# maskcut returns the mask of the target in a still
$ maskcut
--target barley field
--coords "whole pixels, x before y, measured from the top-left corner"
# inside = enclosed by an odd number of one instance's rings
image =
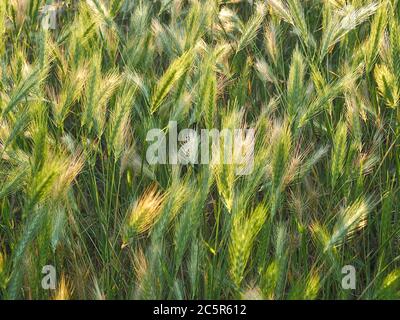
[[[0,13],[0,299],[399,299],[400,293],[400,0],[85,0],[79,1],[1,0]],[[245,162],[185,162],[150,163],[148,154],[152,144],[147,134],[157,128],[168,137],[174,122],[177,130],[250,130],[254,133],[240,150]],[[187,138],[177,141],[180,152],[191,151]],[[199,153],[219,151],[211,140]],[[240,175],[242,165],[251,163],[250,170]]]

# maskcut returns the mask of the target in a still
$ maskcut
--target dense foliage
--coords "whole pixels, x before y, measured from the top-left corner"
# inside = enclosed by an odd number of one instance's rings
[[[396,0],[270,0],[266,1],[234,0],[89,0],[83,1],[1,0],[0,11],[0,297],[4,299],[205,299],[249,298],[268,299],[383,299],[400,297],[399,241],[400,183],[400,2]],[[155,127],[168,131],[170,121],[177,121],[179,129],[255,128],[254,167],[250,175],[236,175],[234,164],[150,165],[146,160],[147,132]],[[42,267],[53,264],[57,272],[56,290],[42,289]],[[355,266],[356,289],[342,288],[343,266]]]

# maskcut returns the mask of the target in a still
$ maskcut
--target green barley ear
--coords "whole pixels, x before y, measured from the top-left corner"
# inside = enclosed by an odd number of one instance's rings
[[[95,110],[96,106],[97,91],[99,84],[101,80],[101,58],[99,55],[95,55],[91,61],[91,67],[89,75],[87,81],[88,82],[85,89],[86,94],[84,104],[83,112],[81,118],[81,124],[82,126],[86,125],[90,131],[92,126],[91,122],[94,117]]]
[[[237,179],[235,175],[235,165],[231,164],[225,164],[213,165],[212,163],[212,170],[214,174],[217,187],[219,194],[222,198],[222,200],[227,210],[231,213],[234,205],[235,193],[235,183]]]
[[[396,16],[396,9],[395,4],[392,4],[392,9],[389,16],[390,18],[389,29],[390,49],[389,47],[390,53],[390,58],[393,71],[396,76],[398,83],[398,89],[400,86],[400,23],[398,15],[398,10]],[[397,8],[399,7],[398,0],[397,2]]]
[[[202,272],[201,267],[205,261],[203,256],[205,256],[203,246],[201,245],[201,241],[199,237],[195,237],[191,239],[191,243],[189,251],[190,255],[188,263],[188,267],[190,282],[190,291],[191,293],[190,298],[194,298],[199,295],[200,290],[201,290],[199,285],[201,282],[202,276]]]
[[[267,267],[265,271],[262,276],[261,283],[261,288],[263,295],[266,299],[271,300],[275,299],[275,289],[277,286],[277,284],[279,276],[279,266],[277,261],[273,260]]]
[[[65,235],[65,226],[67,222],[67,214],[66,209],[60,206],[55,209],[55,210],[54,214],[50,217],[51,219],[51,234],[50,239],[51,245],[53,252],[55,252],[58,245],[63,239]]]
[[[371,25],[370,37],[368,39],[365,45],[366,46],[365,53],[365,57],[366,73],[372,71],[375,60],[379,53],[379,49],[382,41],[384,38],[384,33],[388,22],[387,18],[388,14],[387,8],[387,4],[385,0],[375,15]]]
[[[294,287],[291,288],[288,295],[288,299],[293,300],[313,300],[317,299],[318,294],[321,288],[321,280],[319,275],[316,271],[312,270],[305,278],[299,281],[294,283]]]
[[[81,171],[84,165],[84,157],[80,149],[76,149],[73,154],[69,155],[65,152],[59,152],[61,154],[53,155],[54,161],[54,167],[58,168],[57,176],[52,187],[52,193],[53,201],[61,201],[68,198],[68,192],[73,183]]]
[[[231,238],[229,246],[230,275],[237,289],[240,289],[240,287],[245,275],[245,269],[247,265],[253,245],[256,236],[265,222],[267,211],[264,205],[260,205],[247,217],[242,213],[237,213],[233,218],[231,233]]]
[[[294,24],[294,22],[289,10],[287,3],[282,1],[283,0],[272,0],[268,2],[271,9],[273,13],[281,19],[287,22],[287,23]]]
[[[32,166],[31,164],[32,170],[33,175],[39,172],[42,168],[47,157],[48,150],[47,139],[48,138],[47,133],[47,128],[48,128],[46,115],[43,110],[43,106],[37,106],[38,108],[34,121],[31,127],[33,132],[33,140],[34,144],[33,153]]]
[[[261,2],[257,2],[256,5],[255,12],[248,22],[243,26],[242,31],[241,37],[238,42],[236,50],[236,54],[242,50],[246,47],[253,41],[257,34],[260,28],[264,18],[266,11],[265,5]]]
[[[4,177],[3,173],[1,176],[2,180],[2,182],[0,185],[0,199],[2,199],[9,195],[14,194],[15,194],[22,188],[24,183],[25,183],[29,173],[28,168],[20,166],[10,172]]]
[[[126,142],[129,142],[130,128],[130,124],[131,118],[129,112],[117,110],[111,113],[110,120],[110,135],[109,139],[108,144],[114,155],[115,160],[119,160],[125,148],[129,148]]]
[[[119,30],[111,15],[109,8],[109,4],[106,5],[102,0],[87,0],[85,4],[89,10],[88,11],[90,15],[95,26],[105,40],[104,42],[107,49],[109,49],[111,54],[115,54],[117,47],[119,38],[121,35]]]
[[[170,258],[166,251],[165,235],[171,222],[174,221],[177,215],[185,204],[187,204],[190,194],[190,189],[187,180],[183,182],[174,178],[171,185],[168,190],[168,195],[165,200],[160,217],[154,226],[151,233],[150,243],[148,247],[146,255],[148,258],[148,271],[146,274],[145,283],[148,284],[148,289],[145,293],[147,298],[151,297],[156,298],[162,296],[163,289],[165,289],[166,285],[171,285],[169,272],[163,272],[163,268],[166,271]]]
[[[362,149],[362,135],[363,137],[362,126],[360,116],[361,112],[360,110],[361,108],[357,102],[357,98],[355,93],[345,94],[346,106],[346,119],[349,124],[349,128],[351,132],[354,139],[353,143],[356,147],[360,152]]]
[[[50,65],[54,59],[53,48],[55,44],[47,31],[43,31],[39,33],[38,38],[38,52],[37,63],[42,70],[46,70],[46,66]]]
[[[261,283],[262,287],[262,291],[264,295],[267,299],[282,299],[283,297],[286,280],[287,260],[288,258],[287,241],[288,234],[287,233],[286,226],[281,223],[276,225],[275,234],[275,250],[272,262],[268,266],[262,275]]]
[[[329,12],[329,16],[328,20],[326,24],[326,28],[323,33],[321,41],[319,59],[321,62],[332,49],[339,42],[351,31],[364,22],[377,11],[379,7],[379,3],[375,1],[369,4],[359,8],[355,9],[351,7],[346,6],[337,10]]]
[[[202,37],[207,30],[211,15],[216,9],[216,2],[212,3],[208,3],[205,6],[201,4],[199,0],[195,0],[191,2],[191,7],[189,12],[185,20],[186,24],[185,41],[185,50],[194,47],[197,41],[202,38]]]
[[[273,140],[273,156],[271,165],[272,181],[272,186],[273,192],[278,192],[280,191],[284,181],[283,180],[288,163],[290,151],[291,150],[292,140],[290,129],[286,123],[282,125],[278,125],[275,129]]]
[[[289,77],[287,83],[287,98],[288,110],[289,116],[293,118],[298,112],[298,109],[302,107],[302,100],[305,94],[305,85],[304,81],[305,73],[304,57],[302,56],[298,47],[297,46],[292,56],[292,60],[289,73]]]
[[[308,278],[305,289],[305,294],[304,299],[307,300],[312,300],[316,299],[320,289],[321,284],[320,277],[316,272],[312,272],[310,276]]]
[[[276,231],[275,256],[275,261],[277,261],[278,267],[278,274],[277,281],[275,289],[275,295],[278,299],[283,297],[284,291],[285,290],[286,276],[288,253],[287,244],[288,236],[286,227],[283,223],[277,224]]]
[[[391,300],[400,298],[400,269],[398,268],[389,273],[381,282],[380,286],[376,289],[375,295],[374,299],[387,300],[385,299]]]
[[[198,105],[198,107],[204,115],[206,126],[209,130],[210,129],[214,128],[216,123],[216,117],[217,109],[216,111],[217,89],[217,82],[215,68],[213,61],[214,55],[210,55],[206,60],[202,75],[200,81],[200,95]]]
[[[2,114],[2,117],[4,117],[11,111],[24,99],[28,98],[29,94],[31,94],[38,85],[44,81],[47,75],[47,68],[40,69],[37,65],[29,70],[28,74],[22,79],[20,81],[17,86],[16,85],[9,97],[6,96],[2,97],[7,99],[3,103],[3,105],[0,104],[0,108],[1,107],[5,106],[3,110],[1,110]]]
[[[341,267],[338,253],[335,247],[328,247],[331,238],[329,232],[326,227],[318,222],[313,222],[310,227],[310,230],[317,249],[317,258],[323,258],[329,265],[333,267],[333,270],[340,270]]]
[[[112,96],[120,83],[120,75],[114,70],[102,76],[101,69],[101,58],[99,54],[93,57],[92,69],[91,69],[86,90],[86,95],[84,100],[81,121],[81,126],[86,128],[88,131],[96,134],[98,138],[102,135],[105,127],[107,105]]]
[[[316,45],[314,38],[308,27],[307,22],[302,5],[301,1],[291,0],[287,0],[289,11],[292,18],[293,24],[295,26],[294,31],[299,34],[303,41],[305,45],[308,49],[314,49]]]
[[[211,177],[207,168],[203,171],[199,180],[198,185],[193,184],[189,186],[189,191],[193,196],[186,205],[183,211],[177,219],[179,219],[175,225],[174,244],[175,247],[174,254],[175,273],[176,275],[184,259],[184,255],[191,240],[193,247],[193,239],[195,239],[201,225],[202,216],[208,195],[211,182]],[[196,274],[193,274],[191,280],[194,280]],[[198,251],[200,249],[196,246]]]
[[[304,126],[311,118],[319,114],[331,105],[332,100],[340,94],[349,90],[349,88],[353,87],[356,80],[362,76],[363,72],[363,65],[361,64],[356,66],[350,70],[345,70],[344,75],[335,81],[333,81],[330,83],[326,83],[320,71],[316,67],[311,64],[312,72],[312,78],[317,90],[318,94],[311,103],[304,111],[300,118],[299,123],[300,127]]]
[[[96,35],[96,28],[94,27],[95,23],[91,17],[88,6],[85,2],[80,2],[77,6],[78,8],[77,13],[72,21],[71,25],[66,26],[63,37],[67,38],[68,51],[67,56],[68,60],[74,65],[79,65],[86,56],[86,54],[92,52],[90,45],[94,39]]]
[[[368,214],[371,210],[372,205],[371,205],[370,201],[363,198],[360,198],[353,203],[341,212],[335,225],[328,241],[325,246],[325,251],[327,251],[334,247],[338,246],[344,243],[346,239],[351,238],[355,233],[357,231],[365,227],[367,223],[367,218]]]
[[[56,124],[59,128],[63,128],[63,124],[69,113],[72,106],[80,99],[85,85],[88,78],[88,71],[86,65],[81,65],[73,71],[65,70],[65,74],[62,73],[61,68],[59,71],[59,77],[63,84],[60,94],[54,97],[54,103],[52,104],[52,108],[55,119]]]
[[[192,47],[204,31],[202,27],[202,15],[203,11],[198,0],[193,0],[191,4],[190,10],[187,16],[186,21],[186,31],[185,48],[186,50]]]
[[[272,134],[272,146],[271,144],[272,154],[271,165],[267,167],[267,175],[271,177],[271,216],[274,217],[278,209],[281,198],[281,194],[285,186],[285,177],[288,169],[289,163],[289,158],[292,146],[292,139],[290,130],[289,125],[285,123],[286,124],[280,125],[276,125]]]
[[[94,117],[94,121],[98,136],[100,136],[104,130],[107,113],[107,107],[114,93],[120,85],[121,79],[119,74],[117,70],[112,70],[102,77],[98,90],[96,100],[96,105]]]
[[[331,164],[331,187],[335,187],[337,181],[341,175],[342,175],[346,159],[347,141],[347,126],[345,122],[340,122],[336,128],[333,140],[333,145],[331,159],[332,157]]]
[[[234,204],[235,192],[235,182],[237,181],[236,168],[234,161],[234,129],[239,128],[243,120],[244,115],[243,110],[239,111],[235,110],[223,117],[222,122],[222,127],[225,129],[215,136],[210,133],[211,146],[210,159],[210,166],[214,175],[218,191],[228,211],[231,212]]]
[[[23,227],[23,230],[13,250],[13,268],[10,279],[8,284],[7,293],[7,299],[18,299],[21,294],[21,286],[23,281],[24,269],[23,259],[29,246],[34,240],[37,236],[42,226],[45,221],[47,215],[46,211],[44,207],[38,207],[30,213],[28,218]]]
[[[316,150],[313,154],[310,155],[306,154],[304,155],[305,159],[299,159],[303,160],[298,166],[297,171],[294,178],[299,179],[300,179],[304,178],[323,157],[325,157],[328,152],[329,148],[328,146],[321,146],[320,148]]]
[[[285,1],[281,0],[270,0],[268,2],[271,8],[276,15],[285,21],[293,26],[295,33],[297,33],[304,44],[307,48],[312,49],[314,48],[316,44],[311,32],[309,30],[301,2],[294,0],[289,0]]]
[[[130,110],[133,106],[135,97],[138,87],[126,79],[122,89],[117,96],[107,124],[106,138],[108,147],[108,153],[113,152],[115,160],[119,160],[123,152],[123,151],[129,148],[129,136],[131,127],[130,125],[131,119]]]
[[[314,241],[316,246],[319,250],[324,251],[330,239],[330,236],[328,231],[326,227],[318,222],[313,222],[310,226],[310,230]]]
[[[172,89],[187,72],[189,70],[190,66],[194,59],[195,54],[193,48],[192,50],[187,51],[178,58],[173,61],[163,75],[158,81],[155,89],[153,94],[150,108],[150,112],[152,113],[156,112],[163,102],[168,94]]]

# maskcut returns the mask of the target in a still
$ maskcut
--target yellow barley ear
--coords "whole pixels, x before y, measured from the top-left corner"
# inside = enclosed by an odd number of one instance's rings
[[[383,98],[385,103],[388,107],[395,108],[399,101],[399,89],[397,85],[396,77],[389,68],[385,65],[377,65],[374,72],[375,78],[377,85],[379,93]]]
[[[62,274],[60,283],[55,295],[54,300],[69,300],[70,298],[70,294],[71,294],[69,286],[70,286],[64,275],[63,276]]]

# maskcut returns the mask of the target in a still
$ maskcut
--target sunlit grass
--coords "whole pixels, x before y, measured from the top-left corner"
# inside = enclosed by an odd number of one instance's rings
[[[233,298],[288,299],[400,299],[399,239],[400,183],[400,4],[399,0],[272,0],[268,1],[178,0],[101,0],[73,1],[9,0],[0,1],[0,299],[226,299]],[[253,171],[240,177],[231,164],[151,165],[146,162],[147,132],[156,127],[168,132],[169,121],[177,121],[179,129],[255,128]],[[41,285],[44,265],[53,265],[57,271],[57,290],[44,290]],[[352,264],[356,271],[356,289],[342,289],[342,267]]]

